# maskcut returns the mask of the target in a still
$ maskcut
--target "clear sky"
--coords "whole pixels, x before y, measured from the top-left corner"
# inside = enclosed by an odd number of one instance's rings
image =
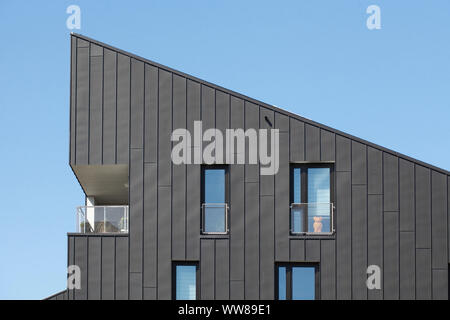
[[[66,8],[73,3],[81,7],[81,29],[74,31],[287,110],[450,171],[450,1],[372,0],[234,1],[230,0],[148,1],[4,1],[0,2],[0,205],[1,240],[0,245],[0,299],[42,298],[66,288],[67,232],[75,231],[75,207],[84,203],[83,194],[69,166],[69,93],[70,31],[66,26]],[[366,8],[373,3],[381,8],[381,30],[368,30]]]

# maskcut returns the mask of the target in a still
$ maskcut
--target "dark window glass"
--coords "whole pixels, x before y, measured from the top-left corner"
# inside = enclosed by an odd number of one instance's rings
[[[291,172],[291,231],[294,233],[328,233],[333,231],[331,218],[333,209],[331,184],[332,180],[331,173],[331,166],[323,165],[315,165],[305,164],[303,165],[295,165]]]
[[[226,192],[226,168],[205,168],[203,172],[203,201],[202,206],[203,218],[203,233],[227,233],[227,215]]]
[[[176,265],[175,275],[176,279],[175,278],[176,284],[176,300],[196,300],[197,282],[197,278],[196,280],[197,274],[197,265]]]
[[[279,267],[278,272],[278,299],[281,300],[286,300],[286,268],[284,267]]]
[[[317,273],[318,267],[311,265],[307,265],[285,264],[287,265],[278,266],[277,273],[278,271],[278,294],[277,298],[280,300],[314,300],[318,296],[316,290],[317,292],[318,283],[316,283],[316,279],[318,279]]]
[[[292,300],[315,300],[315,267],[292,267]]]

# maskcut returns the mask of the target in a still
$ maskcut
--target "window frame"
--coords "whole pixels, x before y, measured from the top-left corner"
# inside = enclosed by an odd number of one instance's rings
[[[176,271],[177,266],[195,266],[196,270],[196,299],[194,300],[200,300],[200,275],[199,262],[197,261],[172,261],[172,300],[177,300],[176,297],[177,294]],[[179,300],[182,301],[184,300]]]
[[[230,230],[229,225],[230,224],[229,219],[230,210],[229,199],[229,165],[223,164],[213,164],[209,165],[201,165],[201,195],[200,200],[201,198],[200,205],[200,233],[203,235],[228,235]],[[205,224],[204,212],[202,207],[205,202],[205,170],[214,170],[217,169],[225,169],[225,184],[224,188],[225,192],[225,202],[226,206],[225,217],[225,226],[226,232],[206,232],[204,222]]]
[[[275,300],[279,300],[279,267],[286,267],[286,300],[292,300],[292,268],[297,267],[303,267],[314,268],[314,300],[320,300],[321,295],[320,292],[320,263],[302,262],[284,262],[280,263],[275,263],[275,277],[276,281],[275,290]]]
[[[311,236],[323,236],[332,235],[336,232],[335,227],[335,216],[336,212],[335,207],[335,163],[315,163],[309,162],[307,163],[290,163],[290,186],[289,221],[289,225],[290,235],[295,236],[302,236],[306,235]],[[292,217],[292,213],[291,209],[294,202],[294,169],[300,169],[300,176],[301,180],[300,186],[301,192],[300,199],[300,203],[307,203],[308,195],[308,176],[307,171],[311,168],[330,168],[330,202],[333,206],[333,216],[331,220],[331,232],[315,233],[305,231],[297,232],[293,232]],[[309,215],[305,215],[303,223],[304,227],[308,225],[307,220]]]

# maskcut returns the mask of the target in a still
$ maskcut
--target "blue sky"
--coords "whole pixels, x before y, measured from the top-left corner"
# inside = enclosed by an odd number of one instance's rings
[[[52,1],[0,1],[0,179],[1,218],[2,228],[0,247],[0,299],[39,299],[65,288],[67,249],[67,231],[75,231],[75,207],[84,203],[83,194],[69,166],[69,31],[66,27],[66,8],[73,3],[81,7],[81,28],[77,32],[298,114],[450,171],[450,4],[449,0],[421,1],[364,0],[354,1],[213,1],[209,0],[167,1]],[[366,26],[366,9],[371,3],[381,7],[381,30],[368,30]]]

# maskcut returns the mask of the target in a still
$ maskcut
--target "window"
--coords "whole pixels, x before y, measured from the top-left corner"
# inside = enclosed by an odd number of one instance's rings
[[[319,295],[319,269],[317,265],[307,264],[286,264],[282,265],[278,265],[276,269],[277,274],[276,278],[278,282],[276,296],[278,300],[311,300],[318,299]]]
[[[333,226],[333,166],[326,164],[303,164],[299,165],[292,165],[291,170],[291,233],[296,234],[309,233],[316,234],[331,233],[334,231]]]
[[[228,170],[226,166],[204,166],[202,170],[202,203],[201,207],[202,213],[202,232],[206,234],[226,234],[228,231],[228,207],[227,202]]]
[[[196,300],[198,295],[198,263],[187,263],[183,262],[181,263],[175,263],[173,269],[174,299],[179,300]]]

